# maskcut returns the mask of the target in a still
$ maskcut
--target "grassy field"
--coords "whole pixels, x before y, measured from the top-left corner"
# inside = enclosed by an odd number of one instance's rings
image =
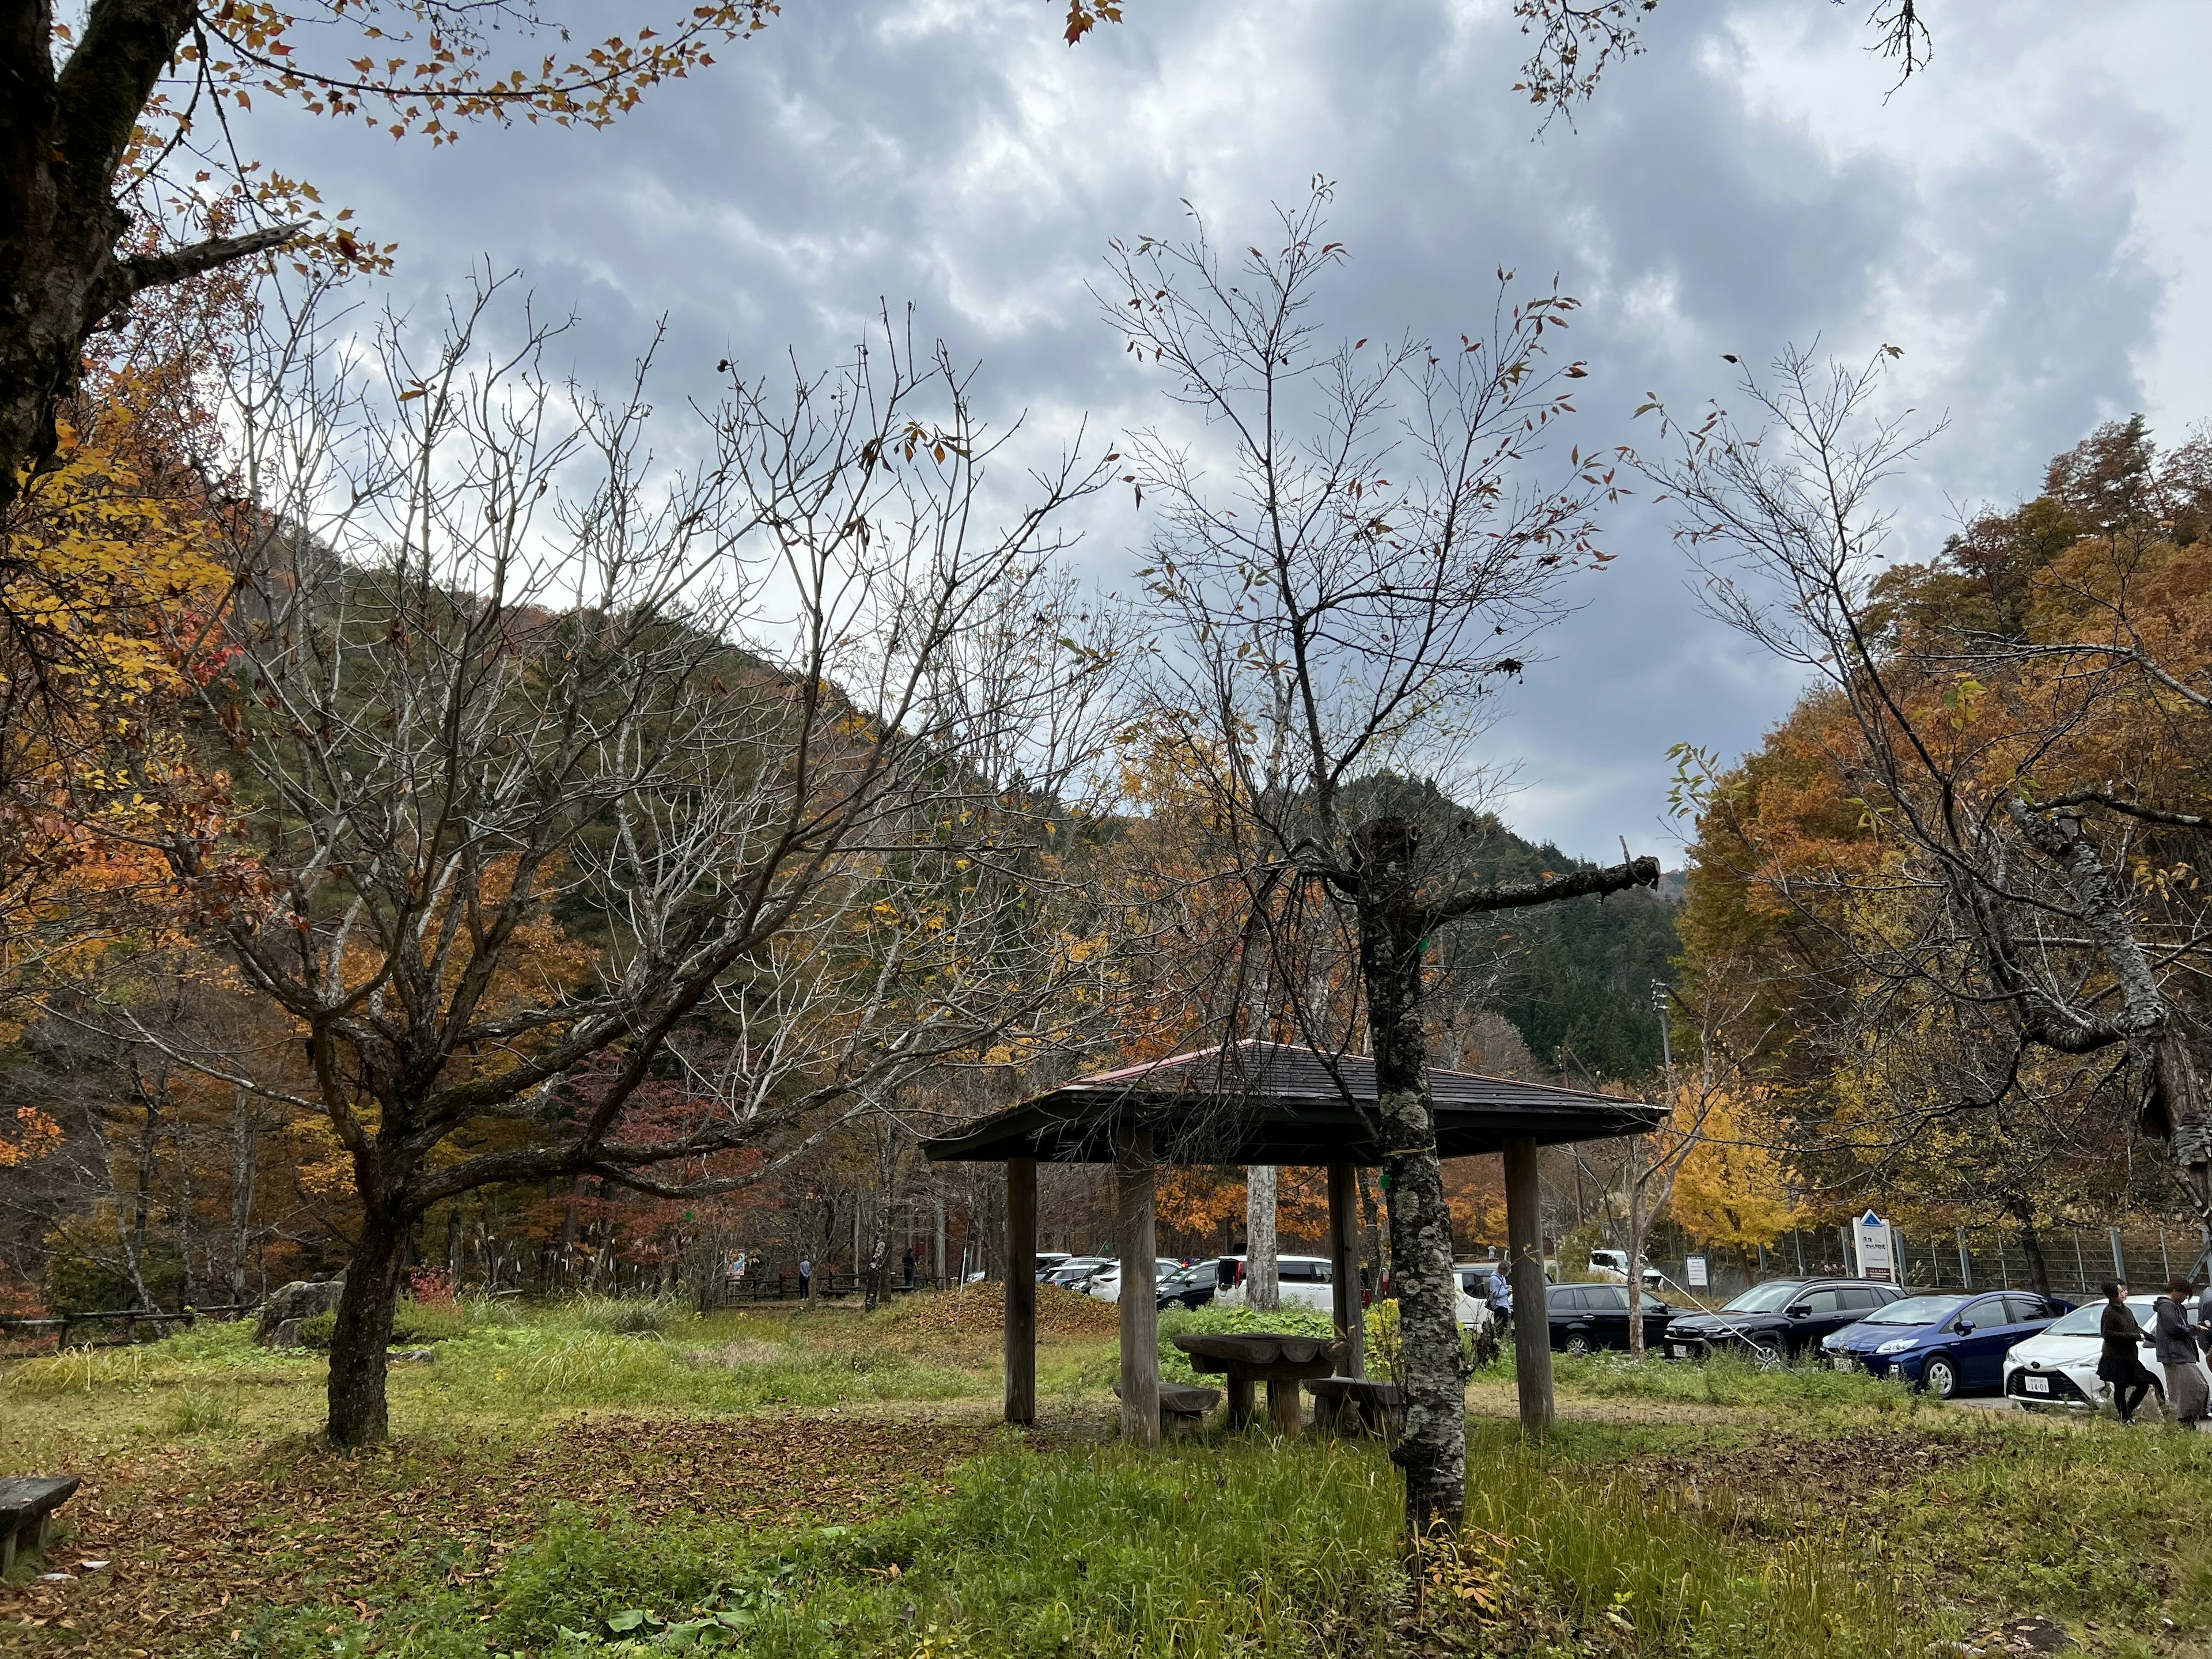
[[[322,1359],[254,1349],[240,1328],[218,1328],[143,1347],[10,1364],[0,1376],[0,1469],[85,1474],[45,1561],[26,1559],[0,1595],[0,1650],[30,1655],[552,1655],[720,1650],[764,1656],[1409,1655],[1866,1656],[1979,1650],[2001,1626],[2046,1619],[2096,1655],[2203,1655],[2212,1628],[2212,1438],[1933,1405],[1899,1389],[1833,1374],[1562,1360],[1560,1431],[1530,1447],[1513,1423],[1510,1376],[1480,1375],[1472,1386],[1469,1527],[1410,1559],[1398,1543],[1399,1482],[1373,1444],[1200,1434],[1146,1455],[1112,1443],[1114,1339],[1097,1321],[1042,1339],[1041,1426],[1020,1435],[995,1425],[1000,1382],[993,1310],[923,1297],[872,1317],[831,1310],[698,1317],[601,1305],[474,1310],[464,1329],[392,1372],[393,1444],[348,1456],[318,1443]]]

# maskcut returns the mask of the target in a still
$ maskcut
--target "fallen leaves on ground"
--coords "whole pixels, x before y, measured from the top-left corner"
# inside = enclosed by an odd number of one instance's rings
[[[1003,1332],[1005,1321],[1005,1287],[1002,1282],[988,1281],[945,1291],[919,1292],[901,1301],[891,1311],[890,1321],[908,1329],[943,1334],[989,1334]],[[1044,1334],[1071,1335],[1110,1335],[1119,1333],[1119,1305],[1054,1285],[1036,1286],[1038,1329]]]
[[[349,1603],[373,1617],[362,1599],[385,1579],[420,1570],[425,1552],[437,1549],[458,1581],[490,1576],[502,1554],[527,1541],[560,1502],[653,1522],[688,1511],[770,1528],[858,1522],[896,1510],[915,1487],[941,1491],[947,1468],[983,1444],[981,1431],[957,1425],[790,1416],[664,1420],[596,1413],[460,1444],[422,1438],[348,1455],[295,1439],[251,1463],[221,1468],[180,1449],[120,1458],[93,1473],[63,1515],[70,1535],[52,1559],[71,1571],[81,1559],[106,1559],[107,1567],[64,1582],[0,1587],[0,1625],[40,1630],[49,1653],[93,1656],[167,1655],[198,1642],[218,1641],[234,1604]]]

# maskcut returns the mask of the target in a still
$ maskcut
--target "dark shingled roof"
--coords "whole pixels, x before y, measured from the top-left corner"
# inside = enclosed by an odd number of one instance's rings
[[[1248,1041],[1080,1078],[924,1142],[922,1150],[932,1161],[1000,1161],[1024,1157],[1053,1163],[1110,1163],[1115,1128],[1126,1122],[1152,1127],[1158,1157],[1171,1164],[1310,1164],[1381,1163],[1375,1064],[1368,1056],[1328,1056],[1305,1047]],[[1506,1139],[1525,1136],[1548,1146],[1650,1131],[1664,1114],[1663,1107],[1586,1091],[1432,1068],[1439,1154],[1446,1158],[1500,1152]]]

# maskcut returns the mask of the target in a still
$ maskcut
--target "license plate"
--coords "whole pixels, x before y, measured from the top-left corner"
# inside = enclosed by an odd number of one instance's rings
[[[1832,1365],[1834,1370],[1840,1372],[1848,1372],[1855,1370],[1855,1362],[1848,1357],[1832,1357]]]
[[[2025,1392],[2047,1395],[2051,1392],[2050,1378],[2042,1376],[2027,1376],[2021,1381]]]
[[[1686,1345],[1673,1344],[1668,1346],[1671,1357],[1677,1359],[1686,1358],[1690,1353]]]

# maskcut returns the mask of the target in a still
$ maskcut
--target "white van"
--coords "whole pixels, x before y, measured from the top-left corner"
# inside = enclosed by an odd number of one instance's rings
[[[1333,1263],[1327,1258],[1297,1255],[1278,1255],[1279,1304],[1310,1308],[1326,1313],[1334,1311]],[[1237,1255],[1219,1258],[1218,1273],[1222,1290],[1225,1293],[1245,1285],[1247,1257]]]

